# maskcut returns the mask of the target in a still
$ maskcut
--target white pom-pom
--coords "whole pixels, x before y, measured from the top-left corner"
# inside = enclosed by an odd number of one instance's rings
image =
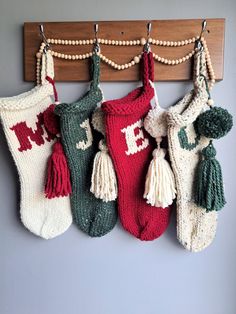
[[[108,153],[107,146],[102,139],[99,143],[99,147],[100,151],[96,154],[93,165],[93,169],[91,181],[91,186],[90,190],[95,196],[97,198],[101,199],[106,202],[115,200],[117,197],[117,181],[115,172],[111,158]]]
[[[147,199],[147,203],[153,206],[160,207],[164,208],[172,204],[176,194],[174,175],[169,164],[165,158],[166,150],[160,148],[153,151],[153,158],[149,166],[148,172],[146,177],[144,197]]]

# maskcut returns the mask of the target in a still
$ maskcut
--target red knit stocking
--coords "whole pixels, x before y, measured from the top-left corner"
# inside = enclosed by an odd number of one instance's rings
[[[145,131],[143,127],[143,119],[151,107],[150,102],[154,95],[153,87],[150,84],[149,79],[153,81],[153,57],[151,52],[148,53],[144,52],[142,60],[143,66],[143,86],[134,90],[125,97],[117,100],[108,101],[102,104],[102,108],[105,113],[107,140],[108,147],[113,160],[118,179],[118,202],[120,219],[122,224],[125,229],[136,237],[142,240],[152,240],[160,236],[166,229],[168,225],[170,216],[170,208],[158,208],[147,204],[143,197],[145,182],[145,178],[155,145],[151,138]]]

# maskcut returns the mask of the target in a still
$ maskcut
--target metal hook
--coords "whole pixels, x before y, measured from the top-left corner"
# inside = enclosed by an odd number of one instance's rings
[[[49,44],[45,35],[44,30],[43,24],[39,24],[39,26],[40,34],[42,38],[44,43],[45,43],[44,52],[45,52],[50,49],[50,44]]]
[[[201,41],[203,33],[205,32],[207,25],[207,21],[204,19],[202,22],[202,27],[201,32],[198,39],[197,39],[195,47],[196,48],[202,51],[203,50],[203,46]]]
[[[200,41],[202,37],[202,36],[206,29],[207,25],[207,21],[205,20],[203,20],[202,24],[202,28],[199,38]]]
[[[150,22],[148,22],[146,28],[147,26],[147,38],[146,42],[144,46],[144,50],[145,52],[149,52],[150,50],[150,46],[149,41],[152,25],[152,23]]]
[[[95,40],[93,49],[95,53],[101,52],[100,51],[100,46],[98,42],[97,34],[98,34],[99,25],[96,23],[94,25],[94,30]]]
[[[147,37],[149,40],[150,36],[150,35],[152,27],[152,23],[150,22],[148,23],[147,24]]]

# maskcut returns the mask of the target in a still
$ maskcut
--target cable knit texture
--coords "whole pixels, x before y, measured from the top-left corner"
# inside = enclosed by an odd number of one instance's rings
[[[150,103],[155,94],[149,80],[153,81],[153,54],[144,52],[142,57],[143,71],[143,86],[136,89],[123,98],[102,103],[102,108],[105,114],[107,143],[114,165],[117,174],[118,182],[118,200],[119,214],[122,224],[125,229],[136,237],[142,240],[152,240],[160,236],[166,229],[169,223],[170,209],[154,207],[146,203],[142,196],[144,192],[145,184],[145,178],[149,164],[152,158],[152,152],[154,148],[154,143],[145,131],[143,127],[143,119],[151,107]]]
[[[91,124],[92,114],[97,106],[102,100],[102,93],[98,85],[99,81],[100,63],[99,55],[94,54],[92,58],[92,69],[93,79],[88,93],[77,102],[70,104],[64,103],[57,106],[55,112],[60,116],[61,132],[63,146],[68,159],[69,166],[71,174],[72,187],[71,204],[74,221],[81,230],[93,237],[97,237],[102,236],[112,230],[116,223],[117,219],[116,201],[104,202],[100,199],[97,199],[90,191],[91,178],[94,158],[99,149],[99,141],[101,138],[100,133],[93,129]]]
[[[21,192],[20,213],[22,222],[26,228],[36,235],[46,239],[52,238],[61,234],[68,229],[72,222],[72,217],[70,207],[69,198],[65,197],[51,200],[45,198],[44,191],[45,175],[47,160],[50,155],[55,139],[45,129],[44,125],[43,114],[52,103],[53,89],[52,85],[45,80],[46,75],[53,77],[53,62],[52,57],[49,52],[43,56],[42,65],[42,81],[43,85],[34,88],[30,91],[14,97],[4,98],[0,98],[0,112],[1,120],[10,150],[16,164],[20,180]]]
[[[202,111],[207,108],[208,93],[207,92],[205,82],[202,75],[206,76],[205,52],[203,51],[195,54],[194,59],[194,89],[189,93],[173,107],[171,107],[167,116],[168,122],[168,132],[169,150],[171,162],[175,177],[177,189],[177,237],[181,244],[187,249],[196,252],[200,251],[207,247],[212,241],[215,235],[217,223],[217,212],[212,212],[206,213],[206,209],[197,206],[194,202],[194,181],[197,164],[198,164],[202,149],[208,145],[209,139],[202,136],[198,139],[193,123]],[[181,133],[184,129],[188,142],[180,140]]]

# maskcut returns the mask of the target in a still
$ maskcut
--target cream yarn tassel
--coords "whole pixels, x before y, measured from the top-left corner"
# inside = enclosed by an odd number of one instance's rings
[[[172,204],[176,194],[174,175],[169,164],[165,158],[166,150],[161,148],[160,147],[160,143],[158,143],[158,148],[153,151],[153,158],[149,166],[148,172],[146,177],[144,197],[147,199],[147,203],[153,206],[160,207],[164,208]]]
[[[101,199],[106,202],[115,200],[117,197],[117,183],[116,176],[112,161],[110,156],[108,153],[108,149],[106,145],[104,140],[100,140],[99,145],[100,152],[97,153],[94,159],[92,176],[91,181],[91,186],[90,190],[95,196],[97,198]]]

